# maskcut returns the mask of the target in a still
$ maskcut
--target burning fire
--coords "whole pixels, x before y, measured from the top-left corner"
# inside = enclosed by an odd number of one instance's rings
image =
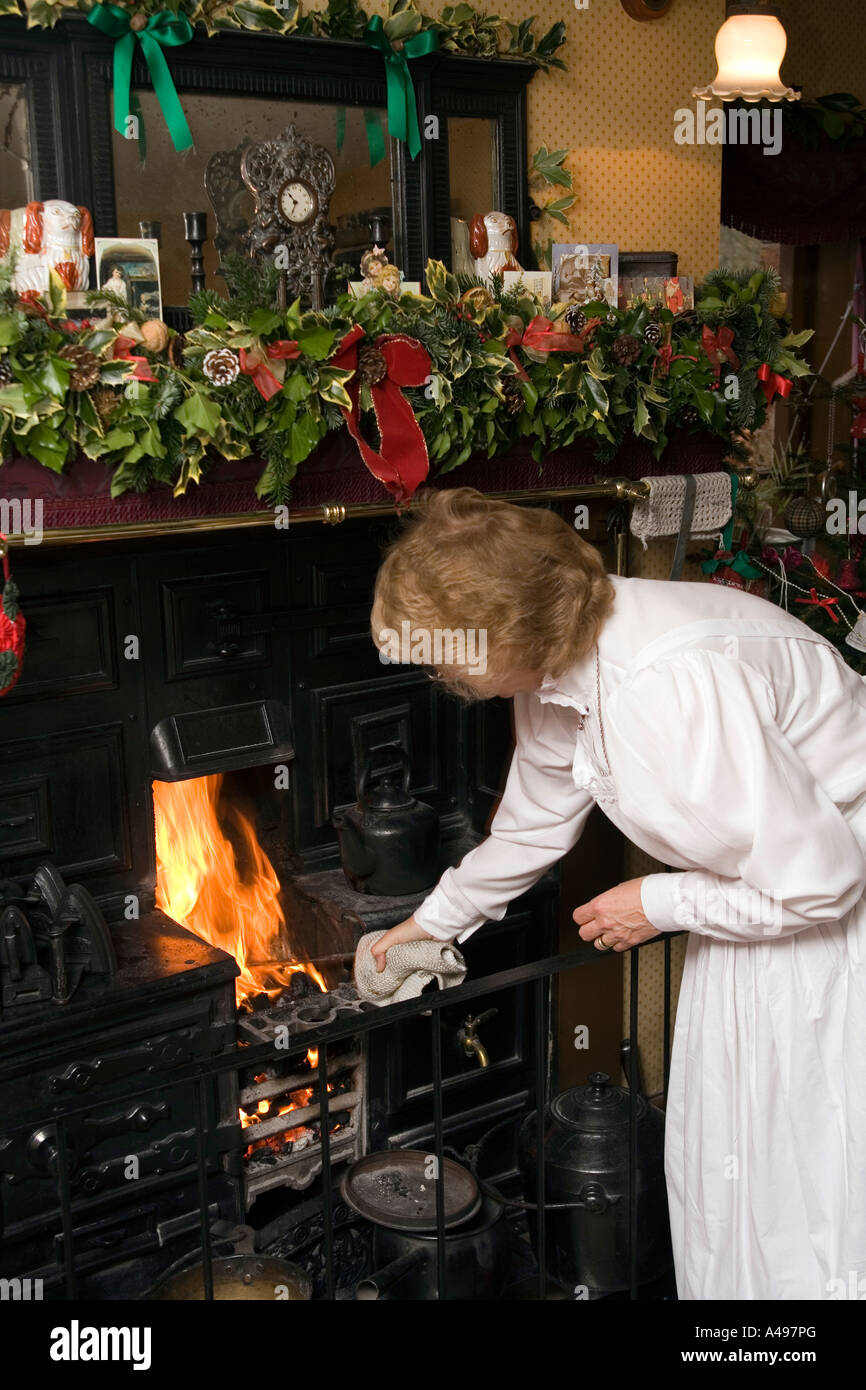
[[[325,993],[328,985],[313,965],[292,960],[276,872],[258,843],[252,823],[234,807],[218,806],[222,773],[173,783],[153,782],[157,865],[156,906],[199,937],[235,956],[242,973],[236,983],[238,1003],[249,994],[265,993],[276,999],[294,972],[305,971]],[[232,830],[231,840],[223,826]]]

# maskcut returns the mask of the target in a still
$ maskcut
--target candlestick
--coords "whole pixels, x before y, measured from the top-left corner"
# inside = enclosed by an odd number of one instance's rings
[[[159,246],[161,243],[161,222],[157,220],[142,220],[139,224],[140,236],[144,239],[152,239],[156,241]]]
[[[205,289],[204,263],[202,250],[203,244],[207,239],[207,212],[184,212],[185,238],[191,246],[191,276],[193,293]]]

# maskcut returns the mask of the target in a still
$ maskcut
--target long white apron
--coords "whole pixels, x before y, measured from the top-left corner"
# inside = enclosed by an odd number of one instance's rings
[[[650,643],[601,707],[612,776],[608,776],[594,727],[575,752],[574,775],[627,837],[663,863],[685,871],[644,880],[644,908],[652,923],[669,930],[684,926],[690,932],[676,1017],[667,1105],[665,1164],[679,1299],[772,1300],[866,1298],[866,686],[822,638],[813,640],[802,623],[793,641],[790,621],[727,619],[697,622]],[[744,891],[743,879],[762,893]]]

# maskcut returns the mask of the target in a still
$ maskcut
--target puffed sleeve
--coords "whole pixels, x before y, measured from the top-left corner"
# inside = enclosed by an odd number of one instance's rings
[[[573,720],[559,706],[541,703],[534,695],[521,693],[514,697],[516,746],[502,800],[491,825],[489,837],[464,857],[459,866],[446,871],[435,888],[414,913],[416,921],[430,934],[441,939],[462,941],[487,921],[502,919],[511,900],[527,890],[578,841],[594,802],[589,793],[575,785],[572,774],[574,751]]]
[[[715,651],[691,649],[644,668],[621,684],[609,705],[615,729],[614,776],[622,770],[626,788],[622,809],[653,825],[654,834],[702,868],[645,876],[641,890],[643,910],[658,930],[688,930],[728,941],[751,941],[792,934],[818,923],[836,921],[856,904],[866,886],[866,856],[842,813],[817,781],[775,719],[775,698],[771,683],[747,663]],[[861,710],[852,708],[852,718],[864,718]]]

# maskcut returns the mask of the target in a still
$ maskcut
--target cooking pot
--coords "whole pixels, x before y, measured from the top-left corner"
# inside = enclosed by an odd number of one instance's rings
[[[237,1300],[282,1301],[304,1301],[312,1298],[312,1284],[306,1273],[290,1261],[256,1254],[253,1248],[254,1232],[248,1226],[238,1226],[231,1229],[225,1239],[221,1239],[222,1229],[227,1223],[216,1223],[210,1234],[215,1244],[227,1242],[234,1253],[220,1255],[215,1253],[212,1259],[213,1301]],[[146,1295],[147,1301],[205,1301],[204,1266],[201,1260],[190,1266],[167,1271],[157,1285]]]
[[[629,1165],[629,1090],[612,1085],[606,1072],[590,1073],[587,1085],[575,1087],[556,1096],[545,1111],[543,1138],[545,1204],[568,1203],[568,1209],[547,1211],[545,1219],[548,1276],[571,1290],[581,1286],[596,1298],[630,1288],[628,1183]],[[672,1260],[664,1169],[664,1115],[636,1092],[637,1120],[637,1283],[649,1283],[670,1271]],[[517,1148],[527,1201],[535,1200],[538,1160],[536,1114],[531,1114],[522,1124]],[[529,1220],[534,1243],[537,1237],[537,1213],[532,1210]]]
[[[358,787],[357,805],[333,814],[333,824],[337,831],[342,865],[346,879],[356,892],[388,896],[404,896],[425,891],[433,886],[438,878],[440,834],[439,816],[433,808],[415,799],[409,791],[410,771],[408,755],[400,745],[392,744],[377,748],[366,761]],[[372,773],[373,757],[386,753],[401,764],[400,774],[390,769]]]
[[[485,1197],[477,1215],[468,1222],[445,1233],[446,1297],[448,1301],[493,1300],[499,1298],[508,1280],[510,1256],[508,1228],[504,1208]],[[357,1284],[356,1300],[437,1300],[438,1294],[436,1231],[405,1232],[377,1225],[373,1234],[373,1260],[378,1270]]]
[[[430,1171],[435,1159],[426,1151],[398,1150],[367,1154],[345,1172],[340,1189],[348,1205],[373,1223],[373,1259],[378,1271],[361,1281],[356,1288],[357,1300],[434,1300],[438,1299],[436,1214],[437,1184]],[[495,1299],[501,1294],[509,1274],[509,1235],[503,1207],[481,1195],[475,1177],[464,1166],[447,1157],[443,1162],[443,1206],[446,1294],[449,1301]]]

